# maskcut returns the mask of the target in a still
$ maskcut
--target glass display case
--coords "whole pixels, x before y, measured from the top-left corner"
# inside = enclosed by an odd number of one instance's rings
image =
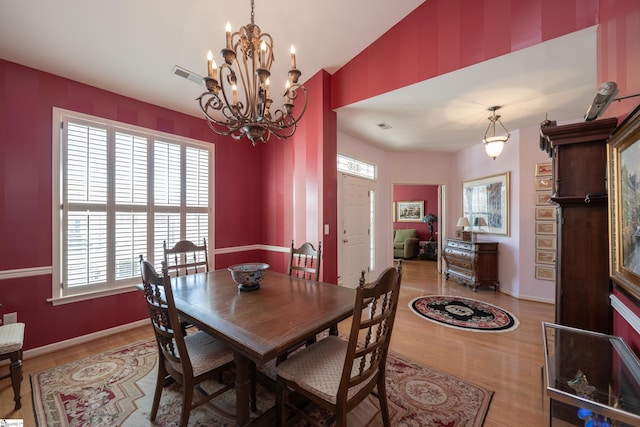
[[[544,322],[542,326],[545,356],[546,392],[550,400],[550,425],[574,425],[590,427],[609,427],[640,426],[640,362],[622,338],[615,336]]]

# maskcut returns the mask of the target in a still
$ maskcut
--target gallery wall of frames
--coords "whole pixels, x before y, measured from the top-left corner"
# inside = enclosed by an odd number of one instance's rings
[[[536,163],[535,176],[535,261],[535,278],[542,280],[555,281],[556,275],[557,220],[556,213],[556,206],[551,202],[552,188],[552,163]]]

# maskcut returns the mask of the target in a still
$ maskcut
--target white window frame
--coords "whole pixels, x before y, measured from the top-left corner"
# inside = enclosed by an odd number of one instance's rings
[[[173,245],[177,239],[193,239],[193,235],[202,235],[204,227],[209,251],[213,250],[214,234],[214,209],[212,209],[214,197],[214,145],[209,143],[75,112],[53,107],[52,174],[52,234],[52,297],[48,301],[56,305],[137,290],[134,286],[141,282],[136,268],[132,277],[116,280],[115,243],[115,229],[107,227],[106,280],[99,283],[76,286],[72,289],[63,283],[64,269],[65,218],[63,171],[63,151],[66,147],[64,125],[69,121],[81,124],[107,129],[107,157],[115,156],[115,133],[120,132],[146,139],[147,149],[147,202],[142,204],[124,205],[133,212],[146,212],[146,253],[142,254],[159,268],[163,256],[162,245],[162,237],[167,238],[169,247]],[[163,205],[154,203],[154,160],[153,147],[163,143],[179,147],[181,163],[180,201]],[[204,196],[209,198],[197,206],[186,204],[186,151],[198,153],[203,149],[208,155],[208,165],[204,160],[208,175],[208,188],[203,186]],[[164,237],[166,233],[154,232],[154,217],[164,214],[179,216],[179,231],[172,236]],[[109,173],[108,187],[109,199],[102,209],[106,210],[107,222],[115,213],[114,181],[115,161]],[[193,230],[187,230],[186,218],[206,214],[206,224],[190,226]],[[113,216],[110,225],[116,223]],[[198,196],[202,199],[202,193]]]

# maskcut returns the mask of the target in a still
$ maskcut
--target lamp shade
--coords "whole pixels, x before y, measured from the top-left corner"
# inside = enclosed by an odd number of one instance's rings
[[[461,227],[471,226],[469,220],[465,217],[460,217],[457,222],[456,226]]]
[[[506,143],[508,138],[505,136],[494,136],[492,137],[487,137],[483,139],[484,144],[485,148],[487,154],[494,159],[501,154]]]

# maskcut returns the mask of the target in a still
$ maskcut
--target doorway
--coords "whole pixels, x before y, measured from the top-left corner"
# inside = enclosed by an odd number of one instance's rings
[[[441,272],[441,252],[443,236],[441,230],[445,229],[444,217],[443,213],[445,186],[436,184],[408,184],[394,183],[392,187],[392,198],[394,206],[393,230],[404,229],[416,229],[419,242],[419,252],[414,259],[423,260],[435,260],[437,271]],[[404,215],[400,210],[405,206],[418,207],[421,213],[412,215]]]

